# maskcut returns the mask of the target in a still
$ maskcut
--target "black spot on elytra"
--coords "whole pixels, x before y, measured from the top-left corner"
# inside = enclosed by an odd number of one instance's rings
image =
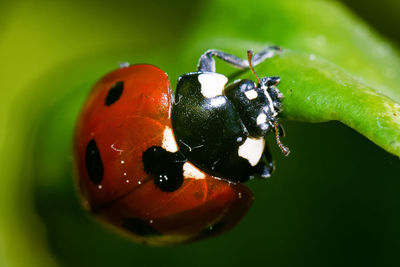
[[[179,152],[173,153],[167,151],[161,147],[157,146],[153,146],[148,149],[143,153],[142,158],[145,172],[151,174],[154,178],[154,182],[162,191],[167,192],[172,192],[178,189],[182,185],[184,177],[183,176],[183,164],[187,161]]]
[[[88,172],[90,180],[96,184],[100,184],[103,178],[104,173],[104,169],[98,148],[94,139],[91,139],[86,148],[86,155],[85,160],[86,164],[86,168]]]
[[[160,232],[152,226],[149,222],[136,218],[125,218],[123,221],[123,227],[129,231],[137,235],[142,236],[160,236],[163,234]]]
[[[105,105],[108,106],[112,105],[114,103],[119,99],[123,92],[124,87],[124,83],[123,81],[119,81],[113,85],[109,90],[107,96],[105,100]]]

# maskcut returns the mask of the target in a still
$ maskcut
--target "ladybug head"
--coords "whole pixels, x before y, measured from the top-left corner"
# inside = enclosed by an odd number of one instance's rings
[[[271,121],[275,121],[277,116],[281,109],[281,99],[283,98],[283,94],[278,90],[276,86],[280,81],[280,77],[275,76],[271,77],[264,77],[260,79],[256,76],[258,81],[257,86],[264,93],[266,101],[265,105],[265,109],[267,110],[263,111],[268,115],[268,119]]]
[[[254,53],[250,50],[247,51],[248,57],[249,67],[255,76],[257,80],[257,88],[261,89],[265,96],[265,105],[263,109],[263,115],[265,113],[267,125],[275,129],[276,140],[278,145],[286,157],[290,152],[290,151],[287,147],[282,144],[279,137],[284,136],[284,132],[283,128],[277,121],[277,116],[281,109],[281,99],[283,98],[283,94],[278,90],[276,86],[280,81],[280,77],[275,76],[269,77],[263,77],[260,79],[253,67],[251,61]]]

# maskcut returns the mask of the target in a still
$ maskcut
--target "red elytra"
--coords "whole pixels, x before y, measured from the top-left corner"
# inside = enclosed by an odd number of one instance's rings
[[[78,170],[78,183],[82,197],[86,207],[104,221],[138,241],[156,245],[166,245],[192,241],[225,232],[234,226],[250,208],[253,198],[249,189],[243,185],[230,183],[205,174],[205,178],[185,177],[182,186],[172,192],[162,192],[153,181],[153,177],[145,172],[142,160],[142,153],[152,146],[161,146],[163,139],[163,133],[166,127],[171,128],[170,111],[172,96],[167,75],[157,67],[150,65],[134,65],[115,70],[101,79],[94,87],[88,98],[78,119],[75,137],[75,157]],[[99,181],[90,177],[86,160],[89,142],[95,145],[103,172]],[[111,90],[122,81],[123,87],[112,100],[110,105],[105,104]]]

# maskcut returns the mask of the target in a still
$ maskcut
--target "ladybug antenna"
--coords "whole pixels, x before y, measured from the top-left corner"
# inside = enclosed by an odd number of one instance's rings
[[[282,144],[279,137],[280,133],[278,127],[278,123],[275,121],[273,121],[274,126],[276,135],[276,140],[279,147],[285,156],[288,156],[290,152],[289,148],[288,148]]]
[[[260,80],[259,77],[255,71],[252,65],[252,62],[253,52],[252,50],[248,50],[247,53],[248,57],[249,67],[255,76],[257,80],[257,83],[260,84]]]

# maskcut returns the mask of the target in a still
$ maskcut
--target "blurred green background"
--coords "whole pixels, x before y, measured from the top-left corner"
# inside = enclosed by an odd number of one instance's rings
[[[97,79],[123,62],[155,64],[167,72],[173,86],[180,74],[194,70],[199,54],[207,48],[227,47],[237,52],[274,43],[289,49],[312,52],[314,43],[305,38],[314,34],[327,34],[329,44],[350,59],[355,52],[344,46],[351,41],[341,39],[340,25],[359,27],[399,51],[400,1],[303,1],[227,1],[136,1],[17,0],[0,2],[0,96],[3,101],[0,107],[0,213],[0,266],[259,266],[400,266],[400,164],[398,158],[386,152],[353,130],[337,122],[310,124],[283,120],[287,135],[284,141],[293,151],[287,159],[272,145],[277,171],[268,181],[256,180],[248,183],[255,195],[255,202],[249,213],[234,230],[216,238],[171,248],[153,248],[133,243],[100,226],[83,211],[77,199],[73,180],[71,146],[74,121],[91,86]],[[329,51],[317,50],[316,54],[329,58]],[[337,33],[333,25],[325,31],[325,25],[338,23]],[[220,13],[224,19],[218,19]]]

